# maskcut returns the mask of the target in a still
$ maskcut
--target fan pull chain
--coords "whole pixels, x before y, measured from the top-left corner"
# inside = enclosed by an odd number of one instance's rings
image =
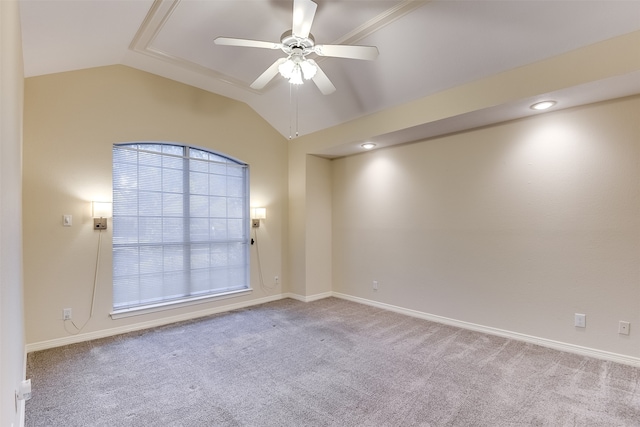
[[[293,110],[292,101],[292,86],[293,85],[289,84],[289,119],[290,117],[289,126],[289,138],[291,141],[292,137],[292,108]]]
[[[290,105],[289,112],[290,119],[289,130],[289,137],[290,141],[293,137],[292,134],[292,130],[294,118],[294,107],[295,109],[295,137],[297,138],[299,135],[299,129],[298,125],[299,121],[298,94],[298,86],[300,85],[289,84],[290,93],[289,96]]]
[[[298,103],[298,86],[300,85],[296,85],[295,92],[295,98],[296,118],[295,133],[296,139],[299,135],[298,118],[299,117],[298,110],[299,112]]]

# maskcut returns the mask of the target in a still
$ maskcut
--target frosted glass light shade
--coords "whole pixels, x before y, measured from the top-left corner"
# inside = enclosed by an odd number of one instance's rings
[[[303,84],[303,77],[307,80],[312,79],[317,72],[317,64],[311,59],[308,60],[299,55],[293,55],[284,62],[278,66],[278,71],[284,78],[288,79],[291,84],[297,84],[295,85]]]
[[[261,219],[266,219],[266,208],[262,207],[257,207],[259,208],[253,208],[251,214],[252,219],[258,219],[263,220]]]
[[[112,202],[104,202],[92,201],[92,218],[112,218]]]
[[[302,76],[302,72],[299,65],[296,65],[292,72],[290,79],[289,78],[289,83],[298,85],[303,84]]]
[[[280,74],[285,78],[289,79],[291,76],[295,67],[295,63],[290,59],[287,59],[284,63],[280,64],[278,68]]]
[[[312,79],[316,74],[317,72],[317,68],[315,64],[315,61],[311,60],[306,60],[302,62],[301,61],[300,65],[303,75],[306,80]]]

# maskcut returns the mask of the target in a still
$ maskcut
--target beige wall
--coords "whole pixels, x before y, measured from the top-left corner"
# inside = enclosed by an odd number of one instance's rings
[[[306,187],[306,252],[307,257],[315,261],[305,264],[306,274],[305,296],[313,298],[332,291],[332,267],[331,263],[332,245],[332,235],[325,230],[331,230],[332,210],[331,160],[309,155],[306,158],[306,166],[307,176],[305,181]]]
[[[638,252],[637,243],[601,230],[608,205],[597,202],[605,192],[598,184],[611,177],[593,157],[602,151],[614,164],[624,149],[605,149],[600,137],[584,132],[596,154],[579,146],[580,157],[549,165],[535,141],[547,139],[544,133],[535,137],[539,124],[560,117],[562,123],[583,122],[608,136],[617,124],[590,120],[589,111],[623,104],[624,118],[637,111],[637,104],[620,101],[560,112],[458,135],[332,161],[309,155],[406,127],[428,123],[637,70],[639,65],[635,52],[640,31],[481,80],[287,142],[246,105],[119,65],[32,78],[26,80],[24,194],[25,284],[28,344],[69,337],[61,321],[62,307],[72,307],[77,325],[88,319],[98,235],[91,227],[89,200],[111,198],[111,147],[114,142],[141,140],[177,141],[213,149],[250,163],[252,205],[268,207],[267,219],[258,231],[263,275],[268,286],[278,274],[283,285],[271,290],[258,286],[255,261],[252,265],[253,294],[239,301],[253,300],[287,291],[308,299],[331,290],[476,323],[637,356],[637,336],[622,337],[609,330],[619,319],[638,323],[638,281],[627,265]],[[111,262],[109,230],[104,236],[95,316],[82,333],[147,324],[198,310],[226,305],[228,301],[116,321],[111,320]],[[626,218],[621,226],[617,214],[630,211],[616,191],[615,225],[638,234],[637,224]],[[572,325],[573,312],[587,312],[587,330],[575,330]],[[586,195],[563,200],[585,178],[595,189],[580,188]],[[557,249],[574,257],[565,265],[551,256]],[[73,228],[61,226],[62,214],[74,215]],[[637,212],[637,189],[627,186],[628,193]],[[467,187],[484,183],[488,191],[472,191]],[[463,261],[471,263],[472,270],[454,269]],[[500,313],[491,308],[501,300],[507,307]],[[380,281],[380,290],[373,294],[370,280]],[[592,306],[606,293],[605,308]],[[617,267],[611,275],[605,275],[606,265]],[[369,176],[381,187],[371,191]],[[628,135],[638,131],[625,122]],[[432,156],[440,160],[425,170]],[[536,212],[528,212],[526,203],[533,204]],[[566,219],[580,214],[578,223]],[[598,174],[590,175],[591,162]],[[606,276],[606,284],[594,284]]]
[[[24,321],[22,284],[21,203],[21,184],[23,97],[24,81],[23,77],[21,33],[18,5],[17,1],[0,1],[0,344],[0,426],[19,426],[24,412],[24,402],[15,402],[15,393],[25,373]]]
[[[260,227],[260,257],[265,278],[280,276],[282,285],[269,290],[259,285],[256,263],[252,261],[252,295],[232,299],[113,321],[108,314],[111,310],[111,229],[103,235],[95,313],[81,334],[131,326],[218,306],[276,295],[287,289],[287,141],[244,104],[156,76],[122,66],[110,66],[74,72],[63,73],[26,79],[25,94],[24,153],[24,225],[26,340],[30,344],[69,337],[62,320],[62,308],[71,307],[76,325],[81,326],[89,316],[99,233],[93,230],[90,209],[90,200],[111,200],[111,151],[114,143],[140,140],[177,142],[206,148],[232,156],[249,164],[251,181],[251,205],[268,207],[267,218]],[[73,214],[73,227],[62,227],[62,214]],[[256,252],[254,247],[250,250],[255,261]]]
[[[332,215],[331,202],[331,161],[314,155],[306,155],[301,151],[302,147],[294,140],[290,143],[289,162],[289,247],[294,248],[289,254],[290,266],[291,293],[296,298],[307,301],[322,297],[332,290],[331,277],[331,219]]]
[[[307,228],[306,215],[307,210],[306,203],[306,157],[303,150],[301,155],[298,146],[293,139],[289,144],[289,163],[288,167],[289,197],[289,258],[289,267],[290,289],[294,295],[306,296],[306,270],[307,258],[305,242],[306,242],[306,226]]]
[[[376,136],[390,133],[413,126],[432,125],[437,129],[442,120],[458,120],[466,114],[472,112],[483,113],[495,106],[517,103],[532,103],[545,94],[552,94],[559,90],[578,87],[583,84],[594,83],[640,71],[640,58],[637,47],[640,42],[640,31],[638,31],[534,63],[439,92],[395,107],[353,120],[331,128],[293,139],[289,144],[289,236],[291,289],[295,293],[310,298],[315,279],[308,275],[327,267],[327,261],[308,252],[309,248],[326,245],[325,236],[331,235],[331,222],[309,222],[308,205],[313,203],[318,194],[306,194],[308,180],[313,178],[314,171],[307,171],[307,155],[324,155],[337,148],[358,147],[360,143]]]
[[[533,117],[473,131],[335,160],[333,166],[333,291],[471,323],[634,357],[640,357],[640,186],[640,97],[632,97]],[[587,314],[587,328],[581,329],[572,326],[575,312]],[[633,323],[630,337],[617,334],[620,319]],[[372,280],[379,280],[379,291],[372,291]]]

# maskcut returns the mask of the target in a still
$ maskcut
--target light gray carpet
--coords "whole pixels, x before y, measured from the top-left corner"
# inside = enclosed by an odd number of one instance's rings
[[[28,354],[27,377],[32,379],[33,397],[26,405],[26,426],[495,426],[640,426],[640,369],[560,352],[533,345],[446,326],[334,298],[307,303],[288,299],[160,328]]]

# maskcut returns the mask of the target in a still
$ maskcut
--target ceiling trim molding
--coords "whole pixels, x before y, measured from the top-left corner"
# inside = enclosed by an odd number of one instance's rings
[[[407,14],[419,8],[433,0],[404,0],[395,6],[373,18],[346,34],[331,43],[332,44],[354,44]]]
[[[149,56],[156,59],[199,74],[215,78],[219,81],[251,93],[261,95],[279,83],[273,81],[261,90],[252,89],[247,83],[225,74],[203,66],[193,62],[152,47],[154,41],[179,5],[182,0],[155,0],[148,13],[129,46],[131,51]],[[334,41],[330,44],[354,44],[405,15],[433,0],[405,0],[373,18]],[[318,62],[326,60],[327,57],[317,58]]]
[[[255,94],[261,94],[262,92],[250,88],[246,83],[227,75],[203,66],[152,47],[152,44],[168,20],[181,2],[181,0],[155,0],[143,22],[128,48],[137,53],[146,55],[196,73],[215,78],[220,81],[234,86]]]
[[[155,40],[161,29],[165,24],[180,2],[182,0],[155,0],[144,20],[133,39],[129,47],[131,50],[140,51],[146,49]]]

